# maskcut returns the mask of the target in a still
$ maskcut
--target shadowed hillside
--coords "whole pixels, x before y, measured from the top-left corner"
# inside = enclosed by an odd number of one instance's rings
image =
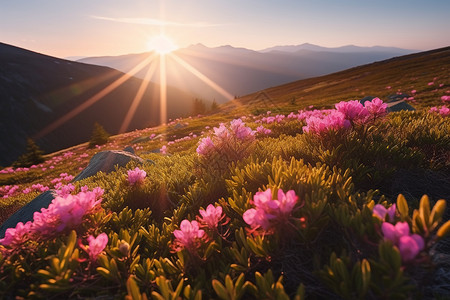
[[[26,137],[40,136],[37,141],[40,147],[47,153],[88,141],[91,134],[94,122],[99,122],[109,132],[114,134],[118,132],[136,94],[143,82],[141,79],[132,77],[90,106],[45,135],[38,135],[41,131],[54,122],[91,99],[124,75],[120,72],[109,68],[68,61],[40,54],[5,44],[0,44],[0,140],[0,165],[7,165],[13,161],[24,151]],[[143,92],[143,97],[127,129],[131,130],[160,124],[159,92],[160,86],[151,82]],[[167,91],[168,103],[168,118],[185,115],[191,111],[193,97],[179,90],[169,87]]]

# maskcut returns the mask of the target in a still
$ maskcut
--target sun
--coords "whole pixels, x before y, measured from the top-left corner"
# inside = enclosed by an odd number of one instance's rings
[[[162,55],[167,54],[178,49],[178,47],[171,39],[164,35],[153,36],[147,43],[147,46],[148,50],[157,52],[158,54]]]

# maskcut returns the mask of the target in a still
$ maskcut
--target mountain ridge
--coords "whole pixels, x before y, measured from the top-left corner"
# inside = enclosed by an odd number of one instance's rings
[[[307,49],[301,49],[296,52],[276,51],[264,52],[224,45],[217,47],[208,47],[202,44],[196,44],[185,48],[179,49],[166,56],[167,70],[167,83],[209,101],[215,100],[220,103],[230,100],[230,95],[236,97],[260,90],[271,86],[275,86],[301,79],[319,76],[347,69],[356,66],[397,56],[403,54],[398,52],[374,51],[364,49],[354,52],[338,51],[321,47],[328,51],[304,51]],[[145,56],[149,56],[149,51],[144,53],[121,56],[90,57],[80,60],[80,62],[108,66],[127,73]],[[227,97],[198,76],[184,67],[180,67],[178,62],[170,59],[175,56],[182,59],[189,67],[215,83],[227,92]],[[140,78],[145,78],[145,72],[139,72],[135,75]],[[157,83],[161,80],[156,74],[151,80]]]

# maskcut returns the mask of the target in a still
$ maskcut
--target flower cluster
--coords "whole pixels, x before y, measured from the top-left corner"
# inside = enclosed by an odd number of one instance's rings
[[[257,192],[254,196],[252,202],[256,208],[252,208],[243,213],[243,220],[253,228],[261,228],[266,231],[272,228],[277,224],[286,222],[298,200],[298,197],[292,189],[285,193],[280,188],[277,192],[278,199],[274,200],[272,198],[272,189],[268,189],[263,192]]]
[[[374,206],[373,211],[373,215],[374,215],[384,221],[387,214],[389,222],[394,222],[395,215],[396,211],[396,204],[394,204],[390,207],[387,209],[382,205],[380,204],[378,204]]]
[[[102,198],[103,192],[102,188],[96,188],[92,191],[81,192],[75,195],[68,195],[64,197],[58,196],[54,199],[47,208],[42,208],[40,212],[35,212],[33,216],[33,222],[30,221],[25,224],[19,222],[15,228],[7,228],[4,239],[0,239],[0,244],[7,246],[19,245],[29,239],[36,239],[48,236],[52,236],[66,229],[73,229],[80,225],[86,215],[93,213],[99,209]]]
[[[17,185],[7,185],[3,187],[0,187],[0,196],[3,198],[8,198],[14,196],[15,193],[19,190],[19,186]]]
[[[225,124],[220,124],[219,128],[213,127],[214,132],[213,136],[203,138],[200,140],[196,151],[200,156],[207,157],[214,154],[218,154],[227,161],[235,161],[243,158],[249,154],[249,146],[255,141],[255,131],[245,125],[245,123],[240,119],[234,119],[229,126],[225,126]]]
[[[331,130],[338,131],[343,129],[347,129],[351,127],[350,121],[345,119],[345,116],[341,112],[335,111],[321,118],[320,117],[312,116],[306,119],[306,123],[307,125],[303,127],[303,131],[309,133],[313,133],[319,135],[329,132]]]
[[[450,109],[444,105],[440,108],[436,107],[431,107],[429,111],[429,113],[439,113],[442,117],[450,116]]]
[[[96,261],[99,255],[102,253],[106,246],[108,242],[108,237],[106,233],[102,233],[95,238],[94,236],[90,235],[87,240],[88,241],[88,245],[86,246],[82,244],[80,240],[79,244],[80,248],[82,249],[89,254],[89,257],[92,262]]]
[[[176,238],[174,243],[176,246],[176,250],[180,250],[184,248],[191,252],[196,250],[201,244],[201,240],[205,237],[205,231],[201,229],[197,221],[193,221],[183,220],[180,225],[180,230],[174,230],[173,234]]]
[[[142,184],[144,181],[146,176],[146,172],[137,167],[133,170],[129,170],[127,171],[128,177],[128,183],[132,186],[134,186]]]
[[[220,206],[215,207],[214,205],[210,204],[209,204],[206,209],[206,210],[201,209],[199,212],[202,217],[198,218],[200,222],[200,223],[204,224],[211,230],[215,230],[217,227],[219,223],[224,217],[222,213],[222,207]]]
[[[383,222],[381,229],[385,239],[390,241],[399,249],[401,256],[404,261],[409,261],[415,258],[420,251],[424,249],[424,239],[420,235],[416,234],[410,234],[410,230],[409,226],[407,222],[398,222],[394,225],[388,222]]]
[[[342,101],[340,102],[335,105],[336,110],[344,115],[344,119],[345,119],[353,123],[354,122],[364,122],[367,118],[369,115],[369,111],[357,100],[353,100],[351,101],[346,101],[348,102]]]
[[[199,211],[201,217],[197,216],[198,222],[196,221],[183,220],[180,225],[180,229],[173,232],[175,239],[174,243],[175,249],[178,251],[182,249],[185,249],[191,252],[195,252],[202,244],[202,243],[208,239],[208,237],[203,229],[200,229],[200,227],[207,228],[211,231],[215,231],[220,223],[225,217],[222,212],[222,207],[220,206],[215,207],[211,203],[205,210],[201,209]]]
[[[387,104],[383,103],[379,98],[375,98],[371,101],[366,101],[363,106],[358,100],[348,101],[349,102],[341,101],[335,105],[336,109],[334,110],[328,110],[322,113],[314,111],[307,113],[299,114],[299,120],[300,116],[305,117],[306,123],[307,125],[303,127],[303,131],[319,135],[327,134],[330,130],[337,131],[351,128],[355,124],[364,124],[380,118],[386,115],[387,111]]]
[[[61,173],[59,177],[55,178],[50,182],[57,188],[59,183],[59,186],[65,183],[65,182],[69,182],[73,180],[74,178],[74,176],[73,175],[69,175],[66,173]]]
[[[263,135],[267,135],[271,133],[272,131],[270,129],[266,128],[265,127],[261,125],[262,126],[258,126],[256,130],[256,132]]]

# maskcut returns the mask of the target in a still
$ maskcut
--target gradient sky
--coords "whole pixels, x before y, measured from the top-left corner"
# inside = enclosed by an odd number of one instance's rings
[[[360,46],[382,45],[421,50],[433,49],[450,45],[450,0],[295,0],[290,1],[262,0],[163,0],[156,1],[144,0],[78,0],[74,1],[52,0],[0,0],[0,41],[57,57],[107,55],[115,55],[148,51],[148,41],[160,32],[162,24],[166,33],[180,48],[199,43],[210,47],[229,45],[257,50],[276,45],[286,45],[310,43],[328,47],[334,47],[352,44]]]

